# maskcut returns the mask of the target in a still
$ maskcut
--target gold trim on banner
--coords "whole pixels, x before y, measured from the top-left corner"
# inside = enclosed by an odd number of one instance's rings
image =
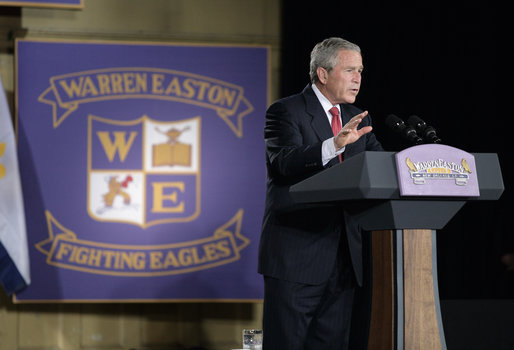
[[[187,273],[207,269],[240,260],[240,253],[251,241],[241,233],[241,228],[244,210],[240,208],[237,213],[227,222],[215,230],[211,237],[178,243],[157,245],[130,245],[112,244],[83,240],[79,239],[75,233],[64,226],[54,218],[50,211],[45,211],[49,237],[34,246],[47,257],[46,261],[48,265],[94,274],[135,277],[146,277],[172,275]]]
[[[192,73],[173,70],[143,67],[118,67],[111,68],[77,72],[50,77],[50,86],[39,96],[38,101],[52,106],[53,122],[53,127],[57,128],[72,113],[78,108],[79,104],[108,100],[142,98],[174,101],[198,106],[215,110],[217,114],[240,139],[243,135],[242,119],[255,109],[244,95],[244,88],[224,81]]]

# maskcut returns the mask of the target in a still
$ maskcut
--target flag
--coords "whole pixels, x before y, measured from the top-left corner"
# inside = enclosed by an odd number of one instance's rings
[[[29,260],[22,192],[17,157],[15,137],[10,113],[2,83],[0,78],[0,282],[8,296],[19,291],[30,284]]]

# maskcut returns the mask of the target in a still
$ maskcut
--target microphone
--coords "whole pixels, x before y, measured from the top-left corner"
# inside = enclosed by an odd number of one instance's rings
[[[389,114],[385,121],[386,125],[395,132],[399,133],[405,138],[413,144],[418,145],[423,143],[423,138],[419,137],[416,131],[412,126],[406,125],[402,119],[393,114]]]
[[[442,141],[437,135],[435,130],[432,126],[428,126],[422,119],[415,115],[411,115],[408,119],[408,123],[420,134],[427,143],[441,143]]]

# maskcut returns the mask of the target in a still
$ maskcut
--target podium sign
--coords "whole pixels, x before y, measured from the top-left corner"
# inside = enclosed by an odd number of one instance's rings
[[[437,144],[430,144],[411,147],[397,153],[395,156],[400,194],[402,196],[428,196],[461,197],[478,197],[480,194],[474,155],[453,147]]]

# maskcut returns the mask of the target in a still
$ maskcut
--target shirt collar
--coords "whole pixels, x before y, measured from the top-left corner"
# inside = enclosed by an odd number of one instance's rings
[[[312,88],[314,92],[322,106],[325,112],[331,117],[331,116],[328,111],[333,107],[334,107],[331,103],[322,93],[316,85],[317,84],[311,84]],[[340,111],[340,107],[337,103],[337,105],[335,105]]]

